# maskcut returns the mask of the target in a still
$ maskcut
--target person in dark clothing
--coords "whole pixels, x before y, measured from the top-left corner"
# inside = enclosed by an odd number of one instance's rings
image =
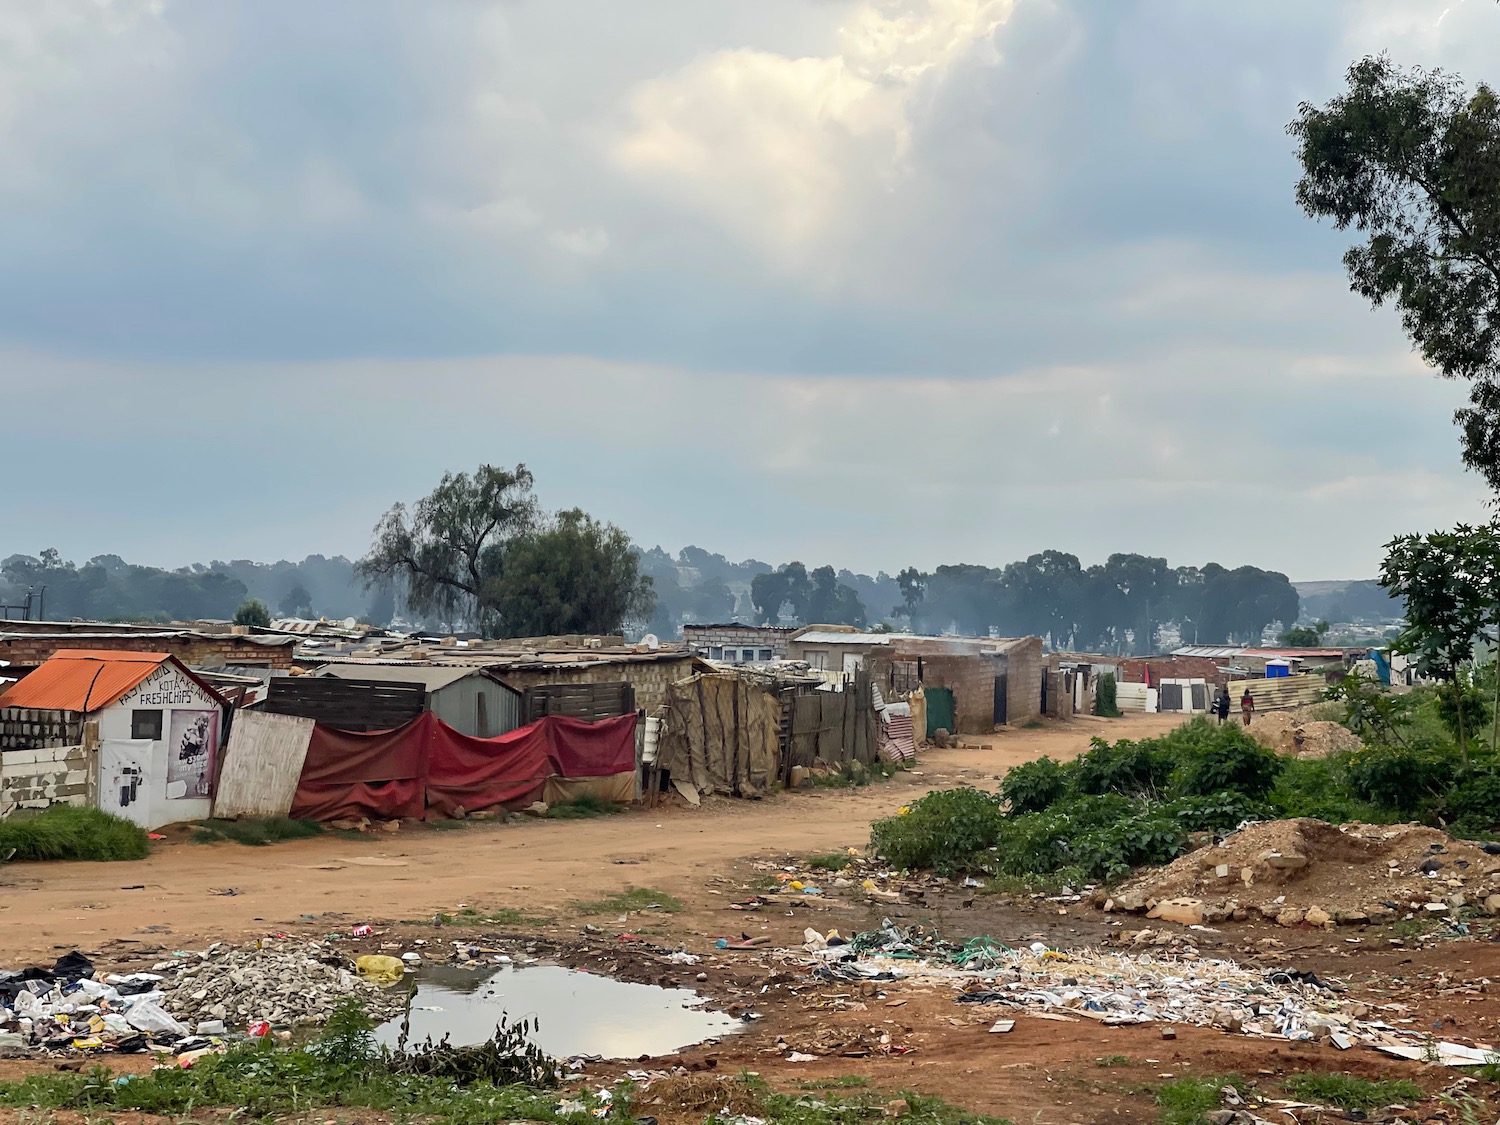
[[[1227,719],[1230,709],[1230,702],[1229,693],[1226,687],[1220,686],[1215,702],[1215,710],[1219,721],[1222,725]]]

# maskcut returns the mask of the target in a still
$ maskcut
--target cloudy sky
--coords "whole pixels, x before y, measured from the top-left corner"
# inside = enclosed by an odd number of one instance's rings
[[[8,454],[0,555],[57,545],[70,558],[110,552],[151,564],[361,552],[382,509],[426,492],[444,470],[525,461],[549,507],[580,505],[627,528],[638,542],[869,570],[962,561],[998,564],[1050,547],[1096,562],[1115,549],[1274,567],[1298,579],[1368,576],[1391,534],[1483,518],[1484,490],[1461,466],[1450,417],[1462,390],[1423,371],[1389,310],[1372,312],[1348,291],[1338,263],[1343,237],[1306,219],[1291,201],[1297,170],[1285,129],[1299,102],[1332,96],[1349,61],[1372,51],[1500,82],[1500,7],[1491,0],[791,0],[314,0],[0,0],[0,447]]]

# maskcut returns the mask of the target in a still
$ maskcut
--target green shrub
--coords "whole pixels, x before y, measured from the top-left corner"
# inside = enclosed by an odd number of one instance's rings
[[[1276,815],[1282,817],[1310,817],[1337,824],[1357,820],[1368,823],[1385,823],[1398,818],[1394,812],[1382,809],[1358,797],[1351,791],[1347,773],[1349,755],[1345,753],[1322,759],[1288,759],[1268,800]]]
[[[1076,767],[1066,766],[1049,756],[1015,766],[1005,775],[999,791],[1009,803],[1013,813],[1037,812],[1047,808],[1063,798],[1068,792]]]
[[[1348,760],[1347,771],[1350,787],[1355,795],[1378,806],[1383,806],[1408,815],[1415,813],[1425,802],[1442,793],[1460,764],[1456,751],[1449,747],[1438,749],[1418,749],[1400,746],[1374,746],[1352,753]]]
[[[550,804],[546,816],[555,819],[585,819],[622,813],[625,809],[621,805],[595,794],[585,793],[571,799]]]
[[[1205,796],[1223,791],[1231,791],[1256,799],[1264,798],[1271,790],[1285,762],[1275,751],[1260,745],[1240,728],[1226,725],[1210,725],[1201,719],[1188,725],[1190,740],[1174,778],[1174,788],[1179,794]]]
[[[1451,788],[1444,798],[1442,809],[1444,819],[1455,827],[1468,832],[1489,832],[1500,824],[1500,770],[1493,761],[1485,761],[1457,771]]]
[[[1099,717],[1116,718],[1122,717],[1122,712],[1118,709],[1117,694],[1117,685],[1115,677],[1112,673],[1106,673],[1101,676],[1096,684],[1094,714]]]
[[[1097,795],[1111,793],[1133,796],[1155,797],[1164,792],[1173,769],[1173,759],[1165,738],[1137,741],[1121,740],[1112,744],[1096,737],[1091,740],[1091,748],[1077,760],[1076,786],[1080,793]]]
[[[1106,881],[1117,881],[1138,866],[1170,862],[1186,850],[1187,832],[1176,819],[1165,813],[1163,806],[1146,806],[1135,816],[1119,819],[1083,832],[1070,842],[1069,851],[1074,863],[1092,877]]]
[[[15,817],[0,822],[0,856],[13,850],[15,860],[73,860],[96,861],[136,860],[148,857],[149,846],[145,830],[129,821],[92,808],[54,805],[36,815]]]
[[[998,840],[1003,819],[998,796],[970,787],[932,792],[913,803],[905,813],[877,821],[872,825],[871,848],[884,859],[898,868],[930,868],[943,873],[952,873],[975,865],[976,858]]]
[[[1159,806],[1161,813],[1174,819],[1185,833],[1204,831],[1229,832],[1248,820],[1266,819],[1274,815],[1274,811],[1267,805],[1236,792],[1222,791],[1206,796],[1182,796]]]

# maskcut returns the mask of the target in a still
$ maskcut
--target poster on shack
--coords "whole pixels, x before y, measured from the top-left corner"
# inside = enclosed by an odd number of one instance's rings
[[[214,710],[195,711],[179,709],[172,711],[168,760],[167,799],[202,799],[211,796],[218,742],[218,712]]]

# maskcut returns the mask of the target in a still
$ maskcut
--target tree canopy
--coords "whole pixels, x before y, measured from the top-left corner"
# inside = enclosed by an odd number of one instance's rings
[[[839,580],[839,574],[830,566],[818,567],[809,573],[803,563],[795,560],[774,571],[756,575],[751,584],[751,600],[759,621],[764,624],[776,624],[784,607],[790,607],[794,619],[806,624],[836,624],[863,627],[867,624],[866,609],[853,587]]]
[[[546,518],[532,492],[533,477],[523,464],[510,471],[483,464],[473,473],[446,473],[433,492],[408,509],[398,502],[376,525],[371,551],[357,565],[368,586],[396,583],[402,587],[407,605],[415,612],[478,628],[486,637],[617,632],[629,621],[645,622],[654,602],[650,577],[640,574],[638,557],[625,533],[574,508]]]
[[[270,625],[271,619],[268,609],[263,603],[256,599],[248,599],[236,609],[233,621],[237,625],[260,627],[264,628]]]
[[[1500,98],[1483,82],[1470,91],[1458,77],[1436,70],[1402,69],[1384,55],[1357,61],[1347,72],[1348,89],[1321,107],[1304,103],[1287,131],[1298,140],[1303,174],[1296,187],[1296,200],[1309,215],[1358,232],[1362,239],[1343,255],[1352,289],[1378,307],[1392,301],[1400,313],[1403,327],[1426,361],[1444,376],[1471,381],[1470,406],[1457,412],[1465,462],[1500,490],[1500,220]]]

